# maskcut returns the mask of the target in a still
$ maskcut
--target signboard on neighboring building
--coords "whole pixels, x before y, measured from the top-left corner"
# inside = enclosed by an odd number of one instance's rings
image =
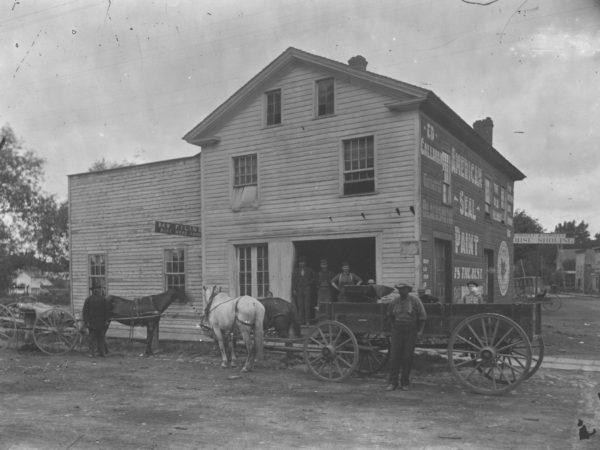
[[[513,241],[514,244],[575,244],[575,238],[567,238],[565,234],[532,233],[515,233]]]
[[[188,225],[166,222],[159,221],[155,221],[155,226],[154,231],[158,233],[170,234],[184,236],[197,237],[201,237],[201,232],[199,226]]]

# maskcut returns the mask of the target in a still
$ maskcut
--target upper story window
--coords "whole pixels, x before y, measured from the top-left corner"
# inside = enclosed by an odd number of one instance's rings
[[[183,290],[185,289],[185,270],[184,249],[169,249],[165,251],[165,269],[164,273],[165,279],[165,285],[166,289],[173,288],[179,288]]]
[[[233,157],[233,184],[232,207],[233,211],[238,211],[242,209],[253,208],[258,207],[258,168],[257,153]]]
[[[250,154],[248,155],[239,156],[233,158],[234,164],[234,187],[240,187],[257,184],[258,177],[257,172],[257,154]]]
[[[484,179],[484,210],[485,218],[489,219],[491,216],[491,211],[492,193],[491,182],[488,178]]]
[[[281,124],[281,89],[273,90],[266,93],[266,125],[269,126]]]
[[[445,152],[441,152],[441,162],[443,171],[442,190],[442,203],[446,205],[452,205],[451,188],[451,157],[449,153]]]
[[[317,116],[319,117],[334,114],[334,78],[330,78],[326,79],[317,81],[316,85],[317,89]]]
[[[343,191],[343,195],[351,195],[375,192],[374,148],[374,137],[372,136],[343,140],[343,151],[344,165],[343,176],[344,180]]]

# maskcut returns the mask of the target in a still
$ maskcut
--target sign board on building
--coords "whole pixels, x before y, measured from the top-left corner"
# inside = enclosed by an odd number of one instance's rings
[[[155,221],[154,231],[158,233],[170,234],[184,236],[197,237],[201,237],[201,232],[199,226],[188,225],[166,222],[159,221]]]
[[[514,244],[575,244],[575,238],[567,238],[565,234],[534,233],[515,233],[513,241]]]

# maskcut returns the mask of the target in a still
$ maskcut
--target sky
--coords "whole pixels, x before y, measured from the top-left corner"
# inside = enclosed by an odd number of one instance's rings
[[[528,177],[515,185],[515,206],[539,221],[548,233],[565,221],[587,222],[592,238],[600,229],[600,150],[600,0],[180,0],[1,0],[0,5],[0,126],[9,125],[26,147],[45,159],[43,189],[61,200],[67,199],[68,174],[83,173],[98,159],[138,164],[194,155],[200,149],[181,140],[184,135],[290,46],[341,62],[360,54],[368,60],[368,70],[433,91],[469,124],[489,116],[494,120],[494,147]]]

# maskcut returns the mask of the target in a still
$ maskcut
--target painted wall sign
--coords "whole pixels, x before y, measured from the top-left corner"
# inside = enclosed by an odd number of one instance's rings
[[[455,233],[454,244],[455,254],[467,255],[472,256],[479,256],[478,245],[480,240],[479,236],[473,233],[463,231],[457,226],[455,226]]]
[[[510,263],[510,257],[508,247],[506,241],[502,241],[499,246],[496,271],[500,292],[502,296],[505,296],[508,290],[510,279],[510,274],[511,270]]]
[[[470,182],[481,189],[483,182],[483,176],[481,167],[472,162],[468,159],[460,154],[452,147],[452,173],[457,175]]]
[[[183,236],[196,237],[201,237],[201,232],[199,226],[188,225],[166,222],[159,221],[155,221],[154,224],[155,224],[154,231],[158,233],[177,235]]]
[[[483,268],[479,267],[459,266],[454,266],[454,280],[483,280]]]
[[[475,200],[467,195],[461,190],[459,194],[458,198],[456,198],[459,204],[459,213],[463,216],[476,221],[476,213]]]

